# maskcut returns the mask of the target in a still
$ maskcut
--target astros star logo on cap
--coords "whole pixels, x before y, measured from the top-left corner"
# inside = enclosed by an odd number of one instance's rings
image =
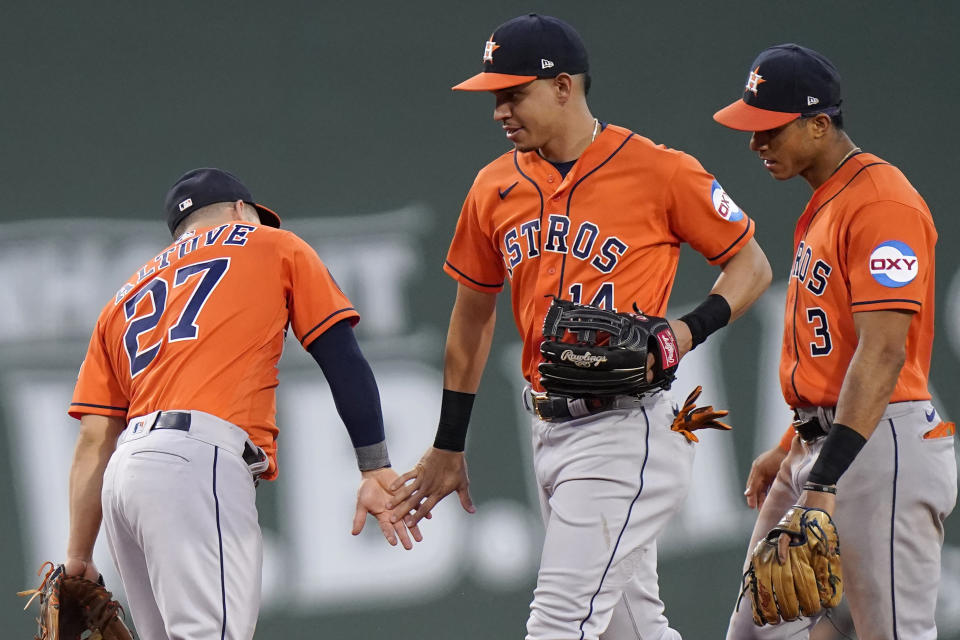
[[[573,27],[557,18],[531,13],[510,20],[496,28],[485,42],[481,72],[454,86],[452,90],[475,91],[496,91],[525,84],[538,79],[554,78],[563,73],[573,75],[586,73],[589,69],[587,52],[582,40]]]
[[[494,43],[492,34],[491,39],[486,42],[485,45],[483,57],[483,62],[493,62],[493,52],[500,47],[495,41]]]
[[[755,95],[757,95],[758,85],[764,82],[763,76],[759,74],[759,65],[755,70],[751,71],[745,89],[752,92]]]
[[[823,113],[832,117],[841,113],[842,97],[839,74],[835,66],[820,53],[794,43],[785,43],[764,49],[748,67],[748,77],[740,99],[714,113],[714,119],[721,124],[733,129],[745,131],[766,131],[780,127],[801,117]],[[762,92],[758,91],[760,84],[765,84]]]

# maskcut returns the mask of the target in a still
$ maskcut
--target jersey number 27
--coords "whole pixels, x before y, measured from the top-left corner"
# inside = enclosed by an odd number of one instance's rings
[[[155,359],[162,345],[163,338],[144,349],[139,349],[139,337],[157,327],[166,309],[168,285],[164,279],[158,277],[145,286],[124,303],[124,312],[128,324],[123,340],[128,359],[131,379],[136,377]],[[195,283],[195,287],[176,322],[167,333],[167,339],[171,342],[197,339],[198,327],[195,322],[207,299],[229,268],[230,258],[219,258],[213,260],[186,265],[176,270],[173,280],[173,288],[186,284],[194,275],[203,274]],[[137,307],[142,299],[149,295],[153,303],[153,313],[136,316]]]

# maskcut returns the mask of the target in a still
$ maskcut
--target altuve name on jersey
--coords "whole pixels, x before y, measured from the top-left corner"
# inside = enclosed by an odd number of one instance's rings
[[[798,246],[790,278],[796,278],[812,293],[817,296],[822,296],[828,284],[828,279],[832,271],[832,267],[822,259],[813,260],[812,248],[801,241]]]
[[[134,282],[128,282],[116,292],[115,305],[120,303],[127,294],[135,288],[137,284],[154,273],[163,270],[182,259],[199,248],[219,244],[223,246],[245,246],[248,240],[248,234],[254,232],[258,227],[254,225],[241,223],[223,224],[199,235],[192,231],[185,233],[171,246],[142,267],[136,274]]]
[[[582,222],[575,231],[571,229],[571,221],[568,217],[558,214],[548,214],[545,240],[541,246],[541,226],[539,217],[529,220],[511,228],[503,236],[503,248],[502,255],[508,272],[512,277],[513,271],[524,259],[538,258],[541,254],[540,247],[546,252],[569,254],[582,261],[586,261],[600,272],[606,274],[610,273],[629,247],[625,242],[615,236],[609,236],[600,241],[600,230],[597,224],[588,221]]]

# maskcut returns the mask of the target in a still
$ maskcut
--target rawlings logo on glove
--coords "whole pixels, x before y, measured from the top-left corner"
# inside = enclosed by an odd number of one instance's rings
[[[561,353],[561,361],[568,361],[577,366],[586,368],[595,367],[607,361],[606,356],[597,356],[588,352],[581,354],[576,354],[572,349],[567,349]]]

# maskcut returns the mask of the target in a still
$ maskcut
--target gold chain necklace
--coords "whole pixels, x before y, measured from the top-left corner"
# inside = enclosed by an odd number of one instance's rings
[[[855,154],[861,152],[861,149],[856,146],[848,152],[840,161],[836,166],[832,173],[834,173],[851,157]]]

